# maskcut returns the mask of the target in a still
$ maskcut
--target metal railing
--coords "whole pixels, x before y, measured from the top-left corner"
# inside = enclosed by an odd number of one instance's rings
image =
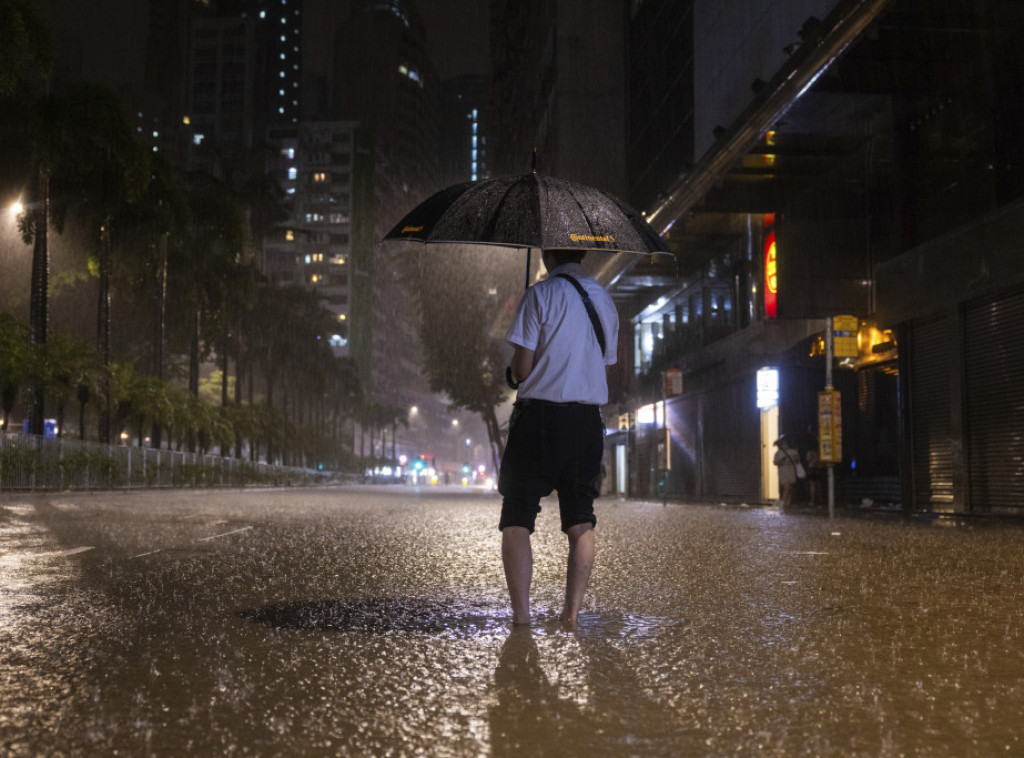
[[[332,473],[198,453],[95,443],[23,434],[0,433],[0,491],[25,490],[104,489],[139,488],[272,486],[321,484],[332,477]]]

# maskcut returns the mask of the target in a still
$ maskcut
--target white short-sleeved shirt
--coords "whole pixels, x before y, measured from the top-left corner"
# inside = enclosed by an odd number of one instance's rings
[[[607,403],[608,394],[605,367],[617,361],[618,317],[612,298],[597,281],[588,275],[580,264],[568,263],[551,270],[547,279],[530,287],[521,300],[505,337],[507,342],[535,351],[534,367],[529,376],[519,384],[518,399],[540,399],[556,402],[578,402],[599,405]],[[589,295],[604,331],[606,350],[603,355],[582,298],[570,282],[558,277],[559,272],[569,274],[583,286]]]

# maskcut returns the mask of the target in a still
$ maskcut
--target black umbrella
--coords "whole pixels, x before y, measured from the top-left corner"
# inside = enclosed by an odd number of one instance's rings
[[[524,175],[457,184],[439,191],[412,210],[384,237],[385,241],[412,240],[427,244],[475,244],[528,249],[527,276],[529,276],[529,250],[573,249],[647,254],[668,251],[657,232],[629,205],[602,190],[542,175],[534,171]]]

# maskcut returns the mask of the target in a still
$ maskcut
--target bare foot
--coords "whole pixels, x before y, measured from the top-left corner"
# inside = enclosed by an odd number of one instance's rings
[[[574,616],[570,616],[564,613],[559,616],[559,625],[563,630],[575,632],[578,628],[578,618]]]

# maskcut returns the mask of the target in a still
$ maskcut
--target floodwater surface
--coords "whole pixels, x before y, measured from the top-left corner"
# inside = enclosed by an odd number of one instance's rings
[[[449,490],[354,486],[327,490],[67,494],[0,498],[0,747],[5,755],[388,755],[475,756],[525,755],[660,756],[807,755],[922,756],[1020,754],[1024,748],[1024,529],[1012,522],[836,518],[756,509],[598,501],[598,558],[578,631],[566,633],[556,626],[564,585],[565,538],[558,532],[556,502],[546,500],[534,539],[534,626],[512,631],[500,559],[496,496]]]

